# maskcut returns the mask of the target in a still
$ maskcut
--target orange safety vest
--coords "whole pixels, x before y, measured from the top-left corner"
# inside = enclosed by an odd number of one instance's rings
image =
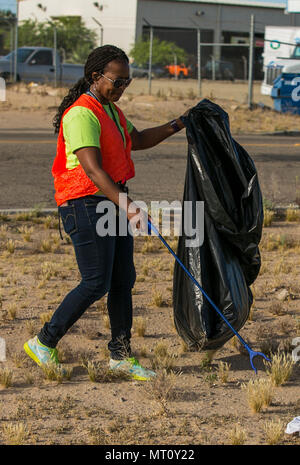
[[[95,194],[99,189],[88,177],[80,164],[75,169],[67,169],[66,164],[66,152],[62,120],[69,110],[75,106],[80,106],[88,108],[96,115],[99,120],[101,128],[100,142],[102,162],[102,169],[111,177],[114,182],[121,182],[123,183],[135,175],[134,165],[131,159],[131,138],[127,130],[126,120],[121,110],[115,105],[118,113],[121,125],[124,131],[126,145],[124,147],[124,140],[114,121],[110,118],[101,104],[94,98],[83,93],[73,104],[65,110],[61,121],[57,144],[57,153],[52,166],[52,174],[54,178],[55,194],[55,199],[58,206],[62,204],[68,200]]]

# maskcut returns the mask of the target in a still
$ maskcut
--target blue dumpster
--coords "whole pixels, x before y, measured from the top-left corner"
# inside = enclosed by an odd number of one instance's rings
[[[273,87],[271,92],[271,96],[274,101],[274,108],[275,110],[283,113],[287,112],[295,114],[300,114],[300,73],[283,73],[274,80]]]

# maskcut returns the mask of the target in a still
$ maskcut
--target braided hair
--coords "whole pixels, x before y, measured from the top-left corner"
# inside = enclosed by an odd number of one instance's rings
[[[69,91],[62,101],[53,120],[53,125],[55,129],[55,133],[59,132],[61,121],[64,111],[74,103],[81,95],[87,91],[93,82],[92,75],[93,72],[104,73],[106,65],[112,61],[115,60],[122,62],[129,63],[129,60],[124,51],[117,47],[110,45],[106,45],[94,49],[88,56],[84,69],[84,77],[79,80]]]

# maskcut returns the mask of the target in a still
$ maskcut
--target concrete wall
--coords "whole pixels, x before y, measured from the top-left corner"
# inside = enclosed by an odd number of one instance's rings
[[[96,31],[99,37],[99,45],[100,43],[100,27],[93,21],[92,17],[94,17],[102,24],[104,29],[103,36],[103,43],[116,45],[128,52],[135,40],[137,0],[113,0],[99,1],[98,4],[105,4],[102,12],[93,5],[94,1],[88,2],[85,0],[41,0],[41,4],[47,8],[46,13],[37,7],[37,0],[27,0],[20,3],[20,9],[19,16],[20,20],[31,18],[35,18],[42,21],[53,16],[62,16],[66,15],[71,16],[81,16],[84,21],[86,26]]]
[[[137,38],[142,34],[143,23],[142,18],[145,17],[149,22],[155,26],[161,26],[171,28],[191,28],[195,27],[195,23],[202,29],[217,29],[218,21],[218,10],[222,31],[249,32],[250,26],[250,15],[254,14],[258,23],[256,29],[259,32],[264,32],[264,25],[284,26],[293,25],[300,25],[300,15],[289,15],[285,14],[283,9],[271,8],[233,6],[227,5],[215,5],[203,2],[179,2],[151,0],[139,0],[137,14]],[[204,12],[204,15],[198,17],[194,14],[199,10]]]

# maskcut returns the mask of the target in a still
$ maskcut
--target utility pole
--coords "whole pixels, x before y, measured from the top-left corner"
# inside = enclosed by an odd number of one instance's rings
[[[149,52],[149,59],[148,78],[148,91],[149,95],[151,95],[152,89],[152,66],[153,46],[153,27],[144,17],[143,19],[145,22],[150,28],[150,33]]]
[[[18,40],[18,24],[19,18],[19,0],[17,0],[17,10],[16,14],[15,31],[15,44],[14,63],[14,68],[13,81],[16,82],[17,82],[17,62],[18,64],[17,58]]]
[[[92,17],[92,18],[97,25],[99,26],[100,30],[100,47],[103,46],[103,30],[104,30],[103,26],[96,18]]]
[[[254,58],[255,36],[255,16],[251,15],[250,36],[249,58],[249,83],[248,90],[248,108],[252,110],[253,98],[253,91],[254,69]]]
[[[18,60],[17,56],[18,42],[18,32],[19,14],[19,3],[25,0],[17,0],[16,2],[17,10],[16,14],[15,31],[15,44],[14,63],[14,77],[13,79],[15,83],[17,80],[17,66]]]
[[[54,86],[56,89],[57,85],[57,30],[55,22],[51,19],[47,18],[46,19],[48,22],[53,28],[53,57],[54,77]],[[37,7],[43,11],[45,14],[48,8],[42,5],[43,4],[38,4]]]

